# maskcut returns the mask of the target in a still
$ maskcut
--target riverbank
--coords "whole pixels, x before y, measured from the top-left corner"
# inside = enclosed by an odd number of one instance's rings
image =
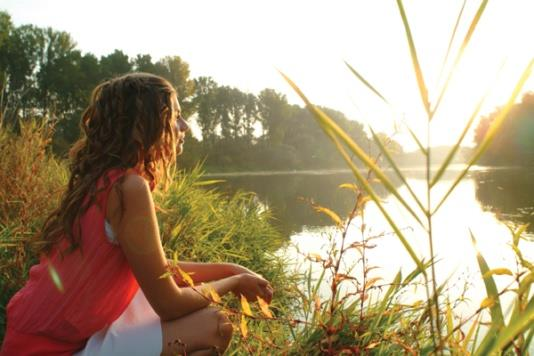
[[[269,211],[258,205],[250,194],[242,193],[227,197],[213,190],[198,170],[177,176],[166,193],[155,191],[155,202],[161,209],[157,215],[164,247],[169,257],[176,254],[181,261],[228,262],[238,263],[259,273],[270,281],[276,291],[270,310],[282,317],[295,305],[295,291],[291,289],[298,277],[286,269],[284,258],[274,253],[288,242],[272,225]],[[47,130],[28,124],[18,136],[0,128],[0,163],[2,167],[0,180],[0,343],[6,330],[5,307],[11,297],[26,281],[29,268],[36,262],[35,243],[32,238],[41,227],[45,218],[57,206],[68,177],[67,162],[56,159],[48,151],[49,138]],[[285,340],[288,336],[287,326],[273,328],[262,323],[257,323],[251,327],[251,332],[264,332],[268,326],[274,339]],[[228,307],[235,307],[239,304],[231,298],[224,301]],[[234,349],[241,349],[242,338],[234,338]]]

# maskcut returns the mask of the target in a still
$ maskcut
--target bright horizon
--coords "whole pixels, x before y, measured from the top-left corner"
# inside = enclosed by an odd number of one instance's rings
[[[425,138],[426,128],[422,105],[415,80],[403,25],[395,1],[331,1],[327,4],[317,1],[227,1],[203,0],[192,2],[154,0],[149,3],[138,1],[106,1],[78,2],[63,0],[4,0],[0,8],[10,14],[15,25],[30,24],[68,32],[84,53],[90,52],[99,57],[118,49],[132,57],[138,54],[150,54],[154,61],[166,55],[178,55],[190,65],[191,77],[211,76],[221,85],[229,85],[257,95],[263,88],[272,88],[286,95],[290,103],[303,104],[276,71],[281,70],[294,80],[314,103],[342,111],[351,119],[370,124],[376,130],[391,134],[395,121],[403,117],[416,133]],[[433,120],[431,137],[434,145],[449,145],[455,142],[477,102],[490,83],[495,83],[480,115],[487,115],[496,107],[504,104],[524,69],[534,55],[534,22],[530,18],[534,12],[534,2],[530,0],[492,0],[488,5],[451,83],[449,95],[445,97],[438,115]],[[436,83],[462,0],[435,1],[413,0],[404,4],[431,98],[435,95]],[[480,2],[467,1],[449,61],[451,63]],[[388,107],[353,76],[344,65],[344,59],[365,77],[391,102],[393,108]],[[411,139],[402,134],[395,137],[408,151],[416,148]],[[534,79],[531,75],[522,92],[534,91]],[[464,145],[472,145],[472,138],[470,134],[464,141]],[[504,60],[504,65],[496,82],[496,74]]]

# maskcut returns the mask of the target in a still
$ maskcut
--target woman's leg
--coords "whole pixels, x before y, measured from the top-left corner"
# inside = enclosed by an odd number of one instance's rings
[[[227,316],[217,308],[213,307],[207,307],[178,319],[161,323],[163,344],[162,355],[174,355],[178,354],[199,355],[208,355],[212,354],[216,351],[222,354],[227,348],[232,336],[232,326]]]

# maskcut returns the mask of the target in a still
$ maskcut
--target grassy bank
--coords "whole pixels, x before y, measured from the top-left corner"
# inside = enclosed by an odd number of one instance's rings
[[[286,261],[273,253],[286,243],[286,239],[272,227],[270,212],[262,207],[253,194],[239,193],[233,196],[225,196],[212,189],[215,182],[203,179],[200,170],[196,169],[188,174],[179,174],[166,193],[155,193],[156,204],[162,208],[158,213],[162,239],[170,258],[175,252],[180,260],[205,261],[217,262],[222,261],[239,263],[263,275],[271,281],[276,292],[271,309],[278,315],[282,315],[294,305],[291,301],[295,276],[285,270]],[[66,162],[53,157],[49,152],[51,132],[34,124],[27,124],[16,134],[4,128],[0,129],[0,235],[0,341],[5,333],[5,307],[12,295],[22,287],[27,277],[29,268],[37,261],[32,238],[41,226],[48,213],[57,205],[68,178]],[[284,326],[270,327],[273,338],[286,339],[288,330]],[[266,327],[260,322],[250,328],[259,331]],[[240,338],[235,338],[234,349],[240,349]],[[235,301],[229,300],[228,307],[236,307]]]

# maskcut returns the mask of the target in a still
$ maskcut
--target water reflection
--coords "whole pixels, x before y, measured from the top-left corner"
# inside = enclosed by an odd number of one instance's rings
[[[534,171],[518,169],[476,169],[460,183],[433,219],[434,245],[437,261],[437,278],[439,283],[449,279],[452,299],[462,291],[464,282],[471,285],[466,297],[473,303],[463,307],[466,313],[472,312],[484,297],[485,293],[475,257],[476,253],[470,239],[470,230],[478,239],[477,249],[485,256],[490,268],[505,267],[515,270],[515,258],[509,245],[511,234],[503,222],[525,223],[534,220],[531,214],[534,210],[534,186],[532,182]],[[299,263],[306,263],[299,251],[305,254],[310,253],[328,254],[325,235],[332,234],[331,221],[314,211],[298,197],[312,198],[318,203],[341,213],[348,212],[352,207],[354,197],[350,191],[339,189],[339,184],[355,181],[350,173],[336,174],[310,175],[305,174],[228,177],[221,188],[230,191],[241,189],[255,192],[262,201],[266,202],[273,211],[283,232],[290,236],[293,246],[283,252]],[[387,234],[367,256],[372,265],[379,266],[373,273],[389,282],[400,268],[405,273],[413,270],[415,265],[396,236]],[[427,259],[429,255],[428,240],[425,230],[401,207],[399,203],[382,189],[376,187],[389,213],[406,233],[406,237],[418,256]],[[375,205],[371,203],[366,206],[365,213],[366,224],[378,234],[383,232],[388,233],[391,229]],[[408,172],[408,182],[419,197],[426,197],[426,183],[423,169]],[[432,193],[433,207],[437,204],[449,188],[459,171],[451,171],[434,187]],[[495,281],[501,289],[510,281],[500,275]],[[402,197],[408,197],[408,189],[397,182],[397,188]],[[532,258],[533,249],[525,242],[523,248],[527,258]],[[410,298],[425,298],[420,289],[410,294]],[[358,239],[356,231],[349,234],[351,239]],[[358,256],[352,256],[347,264],[357,260]]]
[[[350,190],[338,188],[341,183],[354,183],[355,180],[351,172],[338,173],[320,172],[312,172],[310,173],[280,174],[266,175],[218,177],[224,179],[226,183],[221,184],[219,188],[230,193],[239,190],[255,192],[260,200],[268,205],[276,219],[275,223],[285,236],[290,236],[302,232],[304,227],[330,226],[332,222],[324,214],[319,214],[313,210],[307,200],[311,200],[320,205],[336,211],[342,216],[347,214],[352,208],[355,201],[354,195]],[[375,188],[379,196],[386,197],[387,193],[381,185],[375,184]],[[394,180],[394,185],[399,186],[399,182]]]
[[[530,223],[527,232],[534,233],[534,171],[530,169],[502,169],[500,170],[491,170],[473,173],[473,178],[476,183],[476,199],[480,202],[484,209],[495,213],[500,219],[521,224]]]

